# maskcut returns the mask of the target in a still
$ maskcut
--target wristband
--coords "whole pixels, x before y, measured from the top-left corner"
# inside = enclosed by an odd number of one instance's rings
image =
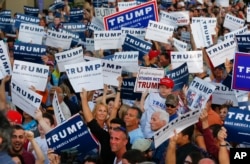
[[[226,147],[227,145],[228,144],[221,145],[221,144],[218,146],[222,147]]]
[[[121,90],[116,90],[116,92],[121,92]]]

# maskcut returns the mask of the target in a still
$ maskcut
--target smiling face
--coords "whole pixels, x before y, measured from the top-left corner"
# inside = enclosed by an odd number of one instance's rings
[[[15,129],[12,135],[12,151],[15,153],[19,154],[21,153],[23,149],[23,145],[25,141],[24,132],[24,130],[22,129]]]
[[[106,106],[101,104],[98,104],[96,107],[95,111],[94,109],[94,115],[95,119],[101,121],[105,121],[107,118],[108,114],[108,110]]]

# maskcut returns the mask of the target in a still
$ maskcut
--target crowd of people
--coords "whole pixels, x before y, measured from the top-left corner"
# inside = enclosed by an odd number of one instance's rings
[[[1,80],[0,91],[0,163],[13,164],[43,164],[75,163],[94,164],[121,164],[134,163],[201,164],[207,163],[216,164],[230,164],[229,152],[231,147],[250,147],[240,143],[232,143],[227,141],[227,130],[223,125],[229,109],[233,104],[229,101],[213,105],[211,97],[206,103],[197,123],[186,128],[161,144],[155,149],[153,134],[176,118],[183,114],[183,107],[187,108],[186,90],[188,86],[179,91],[173,91],[175,83],[170,77],[162,77],[159,82],[159,92],[153,93],[143,92],[140,99],[128,100],[121,97],[123,79],[130,77],[136,77],[136,72],[123,72],[118,79],[118,87],[104,85],[103,90],[87,91],[84,87],[80,93],[75,93],[73,88],[65,72],[59,73],[54,54],[64,50],[59,47],[48,47],[42,59],[45,65],[49,66],[49,73],[47,85],[44,92],[36,91],[43,96],[41,107],[35,113],[34,118],[12,103],[10,87],[11,76],[6,76]],[[52,103],[54,92],[56,92],[62,112],[66,120],[75,114],[80,113],[89,130],[101,144],[99,154],[83,157],[82,160],[70,159],[62,154],[57,154],[47,146],[45,134],[58,125],[55,119]],[[194,0],[187,1],[179,0],[173,0],[167,5],[161,1],[157,1],[159,10],[170,12],[175,11],[189,11],[190,20],[194,17],[212,17],[217,19],[216,34],[212,36],[214,45],[224,40],[223,36],[231,30],[222,27],[226,13],[245,20],[247,26],[247,5],[242,1],[230,1],[228,7],[217,6],[215,0],[205,0],[201,2]],[[85,1],[79,6],[75,6],[73,1],[64,0],[64,7],[53,11],[44,9],[43,2],[39,0],[37,4],[39,11],[40,25],[46,29],[53,29],[57,30],[63,27],[64,22],[67,22],[70,15],[70,10],[75,7],[82,8],[84,16],[80,23],[85,24],[87,28],[95,16],[93,2]],[[177,51],[173,45],[152,41],[152,48],[143,58],[139,65],[146,67],[163,68],[166,73],[171,70],[171,52]],[[232,73],[233,61],[226,60],[224,66],[212,67],[206,53],[205,48],[202,49],[204,60],[202,73],[190,74],[190,82],[194,77],[198,77],[208,82],[215,83],[222,83],[227,76]],[[10,60],[14,61],[13,48],[18,39],[18,28],[15,37],[9,36],[1,30],[1,39],[5,41],[8,47]],[[106,50],[90,51],[82,44],[78,44],[84,48],[84,56],[100,58],[121,50]],[[178,26],[172,37],[180,40],[182,32],[191,32],[190,25]],[[87,29],[83,32],[86,38],[93,38],[94,31]],[[189,50],[197,50],[191,35]],[[116,7],[117,3],[109,1],[109,7]],[[180,102],[184,103],[181,109]]]

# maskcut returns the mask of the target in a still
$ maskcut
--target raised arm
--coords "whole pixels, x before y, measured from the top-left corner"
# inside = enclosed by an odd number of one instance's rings
[[[178,134],[176,132],[176,130],[174,136],[171,137],[169,141],[168,147],[167,148],[167,152],[165,158],[165,163],[170,164],[176,164],[176,143],[178,138]]]
[[[35,112],[35,118],[38,122],[41,127],[42,127],[46,134],[47,133],[52,129],[48,124],[47,124],[43,118],[42,113],[40,109],[37,109]]]
[[[220,131],[218,133],[217,137],[219,141],[219,152],[218,154],[219,164],[230,164],[230,160],[229,153],[227,148],[227,144],[225,140],[226,136],[227,138],[227,133],[225,128],[223,126]]]
[[[109,117],[108,121],[107,122],[109,127],[109,125],[111,120],[116,117],[118,111],[120,107],[120,97],[121,93],[120,95],[122,83],[123,82],[123,78],[121,76],[117,78],[117,79],[119,83],[118,85],[116,94],[114,104]]]
[[[34,138],[34,133],[31,131],[25,131],[25,135],[27,139],[28,139],[31,144],[32,148],[33,146],[33,150],[34,150],[37,157],[35,163],[36,164],[44,164],[45,158],[43,153],[41,149],[37,143]]]
[[[93,120],[94,118],[92,113],[88,104],[87,93],[88,92],[84,89],[82,89],[82,93],[81,91],[80,95],[82,103],[82,113],[83,111],[84,118],[87,123]]]

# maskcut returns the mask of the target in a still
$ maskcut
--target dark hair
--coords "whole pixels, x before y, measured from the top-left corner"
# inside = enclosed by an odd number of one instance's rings
[[[115,101],[115,98],[111,97],[111,98],[106,99],[106,104],[107,104],[111,101]]]
[[[140,119],[141,119],[142,113],[141,109],[139,107],[133,106],[129,108],[128,107],[128,111],[130,109],[138,111],[137,112],[137,118]]]
[[[110,124],[115,123],[113,124],[118,124],[123,127],[126,127],[126,125],[124,121],[122,119],[118,118],[115,118],[111,120],[110,123]]]
[[[199,161],[203,158],[204,158],[203,154],[199,151],[193,151],[188,154],[188,157],[189,155],[192,160],[192,164],[198,164]]]
[[[220,130],[221,130],[222,126],[219,124],[214,124],[209,127],[211,129],[213,137],[217,138],[217,135]]]
[[[192,137],[194,132],[194,125],[192,125],[188,127],[181,131],[182,135],[188,135],[189,140],[191,140]]]
[[[21,126],[23,125],[16,124],[12,126],[14,130],[23,130],[25,129]]]
[[[127,161],[131,164],[135,164],[141,162],[143,162],[147,160],[145,156],[144,157],[144,153],[139,150],[134,149],[130,149],[132,150],[129,150],[123,154],[122,158],[127,159]]]
[[[43,117],[48,119],[49,120],[51,125],[54,125],[55,123],[54,119],[51,113],[46,113],[48,112],[44,113],[43,112]]]
[[[9,122],[6,117],[2,111],[0,111],[0,138],[2,138],[2,143],[0,145],[0,152],[3,151],[7,151],[9,148],[11,144],[11,138],[13,130]]]
[[[99,157],[101,156],[95,155],[90,155],[92,156],[88,156],[88,157],[84,159],[83,163],[88,162],[92,162],[96,164],[102,164],[103,162],[101,158]]]

